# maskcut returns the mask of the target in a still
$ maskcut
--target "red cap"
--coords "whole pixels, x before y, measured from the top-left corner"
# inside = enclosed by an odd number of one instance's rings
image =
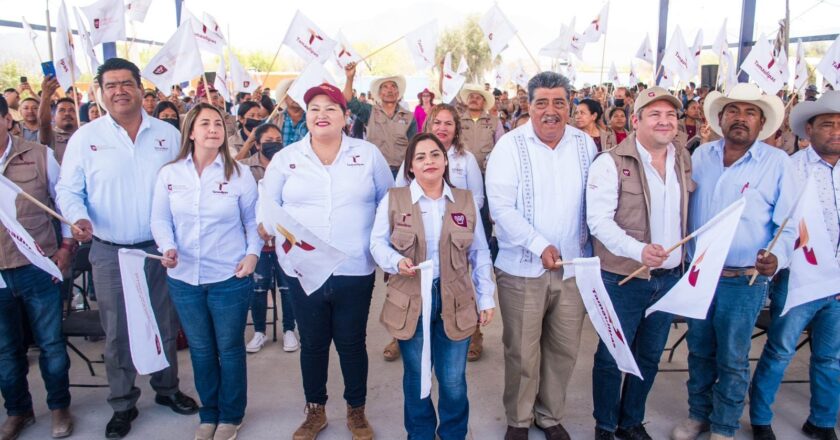
[[[326,83],[322,83],[321,85],[310,88],[304,95],[304,102],[307,106],[313,98],[319,95],[325,95],[340,106],[346,112],[347,104],[342,91],[333,85]]]

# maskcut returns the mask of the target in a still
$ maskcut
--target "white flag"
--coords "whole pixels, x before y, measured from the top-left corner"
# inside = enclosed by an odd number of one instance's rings
[[[73,78],[79,78],[80,74],[75,57],[75,45],[71,27],[70,28],[66,5],[64,1],[62,0],[58,15],[58,21],[56,27],[54,50],[54,64],[56,72],[56,78],[60,84],[65,90],[73,85]]]
[[[691,72],[693,75],[697,75],[700,67],[700,58],[702,50],[703,44],[703,32],[700,28],[697,33],[693,44],[691,48],[692,57],[690,58],[691,64]]]
[[[29,39],[34,43],[37,38],[37,33],[33,30],[31,26],[23,16],[22,18],[22,24],[24,31]]]
[[[741,69],[749,75],[751,80],[755,81],[758,86],[768,95],[773,95],[782,88],[784,82],[781,77],[781,73],[779,69],[777,56],[778,56],[769,40],[762,34],[741,65]]]
[[[88,19],[91,41],[95,45],[107,42],[113,42],[126,40],[125,12],[123,0],[100,0],[90,5],[81,7],[84,14]]]
[[[318,289],[346,259],[346,255],[323,241],[296,220],[274,201],[264,195],[264,190],[260,182],[260,221],[266,230],[276,235],[275,239],[278,262],[286,273],[293,273],[308,296]],[[313,62],[309,65],[316,65],[323,68],[318,62]],[[296,83],[304,76],[303,72]]]
[[[662,74],[661,78],[659,78],[658,86],[667,89],[673,88],[676,83],[673,73],[668,69],[663,67]]]
[[[182,23],[176,32],[150,61],[142,72],[142,76],[151,82],[160,90],[169,90],[172,85],[178,84],[183,81],[188,81],[202,75],[204,71],[202,62],[196,40],[193,35],[192,20]]]
[[[496,67],[494,74],[495,86],[500,89],[504,88],[510,80],[511,73],[507,67],[501,64]]]
[[[642,376],[626,339],[620,322],[601,278],[600,258],[596,257],[590,258],[577,258],[573,260],[576,275],[575,280],[588,315],[601,340],[615,360],[619,370],[636,376],[643,380]]]
[[[434,278],[434,264],[433,260],[426,260],[416,266],[420,271],[421,286],[422,328],[423,342],[421,348],[421,375],[420,400],[430,396],[432,384],[431,330],[432,296],[432,290]]]
[[[722,52],[722,60],[725,61],[727,67],[723,85],[725,91],[729,91],[733,87],[739,83],[738,74],[738,70],[736,62],[730,50],[727,49]]]
[[[438,35],[438,30],[437,21],[435,20],[424,25],[409,33],[404,37],[415,65],[419,71],[431,68],[437,64],[435,61],[435,53],[437,45]]]
[[[656,61],[652,50],[650,41],[649,34],[646,34],[645,38],[642,42],[638,50],[637,49],[636,57],[653,65],[655,65]]]
[[[512,24],[500,9],[495,3],[484,15],[479,22],[479,24],[489,45],[491,52],[491,58],[494,59],[502,50],[506,48],[511,38],[515,36],[517,32]]]
[[[304,97],[306,91],[313,87],[326,83],[336,85],[337,83],[331,74],[316,60],[309,63],[301,72],[289,88],[287,96],[291,98],[303,108],[306,108]]]
[[[840,35],[832,44],[821,61],[817,66],[816,69],[823,74],[825,81],[832,86],[834,90],[840,90]]]
[[[139,22],[144,22],[146,16],[149,8],[151,4],[152,0],[130,0],[126,3],[125,7],[128,14],[128,18],[132,21]]]
[[[632,87],[636,86],[639,82],[638,75],[635,69],[635,67],[631,60],[630,66],[629,79],[628,86]]]
[[[723,57],[723,53],[728,50],[728,45],[726,32],[727,20],[725,18],[721,27],[713,44],[712,50],[719,59]]]
[[[226,67],[225,63],[224,56],[221,56],[218,68],[217,68],[213,86],[220,94],[226,101],[231,101],[231,93],[228,87],[228,76],[226,71]]]
[[[514,83],[527,90],[527,85],[530,78],[524,68],[521,62],[518,65],[517,69],[514,73],[512,79]]]
[[[343,70],[350,62],[354,62],[358,63],[362,58],[356,50],[352,46],[340,30],[337,36],[337,43],[334,47],[333,51],[334,55],[334,59],[341,70]]]
[[[588,28],[582,34],[584,42],[596,42],[600,39],[601,35],[605,35],[607,31],[607,27],[609,3],[607,3],[602,8],[599,14],[590,24]]]
[[[780,79],[783,83],[788,84],[790,80],[789,60],[785,51],[784,47],[781,47],[778,54],[776,64]]]
[[[570,26],[562,25],[558,37],[547,45],[540,49],[539,54],[550,58],[563,58],[567,57],[570,47],[572,37],[574,34],[574,17]]]
[[[646,316],[658,310],[694,319],[705,319],[715,293],[721,273],[745,205],[745,198],[742,197],[723,210],[701,227],[691,234],[695,241],[694,254],[688,272],[658,301],[646,310]]]
[[[330,38],[310,20],[299,11],[297,11],[290,25],[284,38],[283,43],[290,47],[292,50],[308,62],[313,60],[317,60],[321,63],[325,62],[332,54],[336,42]]]
[[[802,90],[808,82],[808,72],[807,63],[805,59],[804,49],[801,41],[797,47],[797,52],[796,63],[794,71],[795,77],[794,75],[793,86],[795,90]]]
[[[688,82],[694,75],[692,70],[693,62],[692,60],[693,54],[686,44],[679,26],[677,26],[665,50],[662,62],[664,68],[670,70],[671,73],[677,75],[682,80]]]
[[[577,73],[575,68],[573,64],[569,62],[566,69],[566,75],[572,85],[574,85],[576,81],[576,77]]]
[[[151,374],[169,367],[160,333],[149,296],[149,290],[145,270],[146,253],[141,250],[135,249],[119,249],[118,256],[125,308],[130,350],[133,363],[138,373],[144,375]]]
[[[457,95],[467,80],[465,75],[468,68],[466,60],[462,54],[462,57],[457,70],[452,68],[451,57],[451,52],[447,52],[444,62],[442,86],[442,102],[447,103],[451,102]]]
[[[579,33],[573,33],[570,41],[569,48],[570,53],[574,54],[579,60],[583,61],[583,51],[586,45],[586,41],[583,40],[583,36]]]
[[[56,265],[43,251],[26,229],[17,221],[17,214],[16,199],[23,191],[13,182],[0,173],[0,220],[9,235],[19,251],[33,264],[59,280],[63,280],[61,272]]]
[[[254,91],[258,84],[246,70],[242,66],[233,51],[229,51],[230,63],[231,64],[230,71],[233,84],[233,93],[242,92],[249,93]]]
[[[810,175],[791,221],[796,221],[798,234],[795,242],[790,264],[790,275],[786,302],[781,315],[785,315],[790,309],[814,300],[838,294],[840,290],[840,269],[832,245],[833,241],[829,235],[818,196],[818,188],[814,177]]]
[[[182,8],[181,24],[190,22],[193,36],[199,49],[223,56],[224,49],[226,42],[220,26],[216,20],[211,15],[204,13],[202,18],[200,19],[186,8]]]
[[[610,67],[609,74],[609,78],[611,82],[612,82],[614,86],[618,86],[620,83],[619,75],[617,71],[617,69],[614,62],[612,62]]]
[[[101,64],[94,50],[94,45],[90,38],[90,34],[86,28],[86,26],[77,8],[74,8],[74,15],[76,20],[78,33],[84,55],[87,59],[90,72],[95,75],[98,69]]]

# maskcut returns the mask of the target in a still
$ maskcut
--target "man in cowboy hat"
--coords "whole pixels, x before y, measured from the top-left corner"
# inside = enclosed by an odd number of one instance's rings
[[[787,224],[771,252],[766,250],[793,207],[798,191],[793,165],[787,153],[761,142],[777,130],[784,116],[783,104],[777,96],[764,95],[757,86],[741,82],[725,94],[711,92],[705,100],[704,109],[711,129],[723,138],[699,146],[692,155],[692,177],[698,186],[691,198],[689,210],[689,231],[695,231],[732,203],[744,197],[746,204],[728,254],[706,319],[688,319],[689,376],[688,387],[689,416],[673,429],[672,440],[693,440],[702,432],[711,430],[711,440],[732,439],[738,429],[749,382],[749,355],[752,329],[765,300],[769,281],[781,267],[787,266],[795,237],[795,229],[792,223]],[[754,284],[750,285],[750,279],[756,271],[759,275]]]
[[[787,366],[795,354],[799,337],[806,327],[810,327],[811,344],[810,373],[811,406],[809,416],[801,430],[811,438],[836,440],[835,426],[840,402],[840,339],[840,294],[811,301],[793,308],[784,315],[780,316],[787,298],[788,273],[786,269],[780,273],[780,281],[773,286],[771,312],[772,321],[767,333],[767,341],[755,371],[750,389],[750,416],[754,439],[775,440],[770,424],[773,415],[771,407]],[[790,126],[797,136],[810,139],[811,147],[796,153],[792,158],[801,185],[810,177],[814,179],[828,234],[831,239],[837,262],[840,263],[840,221],[837,214],[840,210],[840,204],[835,194],[840,185],[840,169],[836,166],[840,157],[840,91],[829,91],[815,102],[809,101],[795,105],[790,116]]]
[[[279,82],[275,93],[277,104],[280,106],[281,110],[275,123],[281,128],[282,141],[284,145],[289,145],[300,140],[308,133],[308,129],[306,125],[305,110],[293,99],[288,94],[288,90],[296,78],[288,78]]]
[[[458,96],[461,102],[466,104],[466,110],[461,115],[461,139],[466,149],[474,154],[481,170],[484,174],[486,163],[486,159],[496,142],[505,132],[497,117],[491,116],[489,112],[495,105],[495,97],[491,92],[476,84],[467,84],[461,90]]]
[[[356,72],[356,63],[352,62],[345,67],[345,72],[347,80],[343,91],[345,99],[349,102],[347,108],[361,120],[366,126],[367,140],[378,147],[387,161],[392,172],[395,176],[404,160],[409,140],[417,133],[417,127],[413,112],[404,108],[400,104],[406,85],[406,79],[402,75],[379,78],[373,81],[370,86],[373,103],[364,104],[353,96],[353,83]]]

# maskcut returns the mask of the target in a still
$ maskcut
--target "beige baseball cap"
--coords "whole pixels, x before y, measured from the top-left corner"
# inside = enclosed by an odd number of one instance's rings
[[[634,107],[633,112],[636,113],[646,106],[656,101],[665,100],[672,104],[677,110],[681,110],[683,106],[680,100],[669,92],[665,88],[654,86],[643,90],[638,93],[634,102]]]

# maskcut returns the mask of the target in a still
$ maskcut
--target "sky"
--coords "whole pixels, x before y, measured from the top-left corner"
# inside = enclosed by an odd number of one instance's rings
[[[321,0],[306,2],[255,0],[188,0],[183,3],[196,15],[206,12],[214,16],[228,35],[230,44],[241,50],[276,51],[297,8],[326,32],[334,36],[340,29],[352,42],[366,42],[373,46],[384,44],[436,18],[441,29],[456,26],[471,14],[483,15],[493,4],[491,0],[427,1],[405,0],[397,2],[377,0]],[[659,0],[611,0],[606,39],[588,45],[584,52],[584,64],[600,68],[603,52],[606,68],[614,61],[621,72],[627,70],[631,61],[637,65],[644,62],[633,58],[646,33],[650,36],[655,51],[658,28]],[[558,35],[561,26],[576,16],[578,33],[599,13],[605,1],[535,0],[497,0],[497,4],[518,30],[522,40],[534,54]],[[730,43],[738,39],[742,2],[735,0],[671,0],[669,13],[668,36],[678,24],[690,45],[699,29],[703,31],[705,44],[711,45],[725,17],[728,21],[727,36]],[[832,33],[840,31],[836,18],[840,15],[840,0],[791,0],[791,37]],[[176,28],[174,0],[154,0],[145,22],[128,29],[129,35],[164,42],[173,34]],[[24,15],[30,23],[44,24],[46,0],[0,0],[0,19],[19,21]],[[757,0],[755,38],[764,33],[774,35],[785,12],[785,0]],[[536,70],[519,41],[514,40],[502,54],[504,63],[522,61],[527,70]],[[15,37],[8,39],[16,47],[2,50],[34,58],[25,39]],[[20,29],[0,28],[0,37],[22,35]],[[54,24],[60,0],[48,0]],[[91,4],[91,0],[66,0],[68,7]],[[551,59],[540,58],[541,68],[550,67]],[[290,49],[284,48],[282,54],[292,56]]]

